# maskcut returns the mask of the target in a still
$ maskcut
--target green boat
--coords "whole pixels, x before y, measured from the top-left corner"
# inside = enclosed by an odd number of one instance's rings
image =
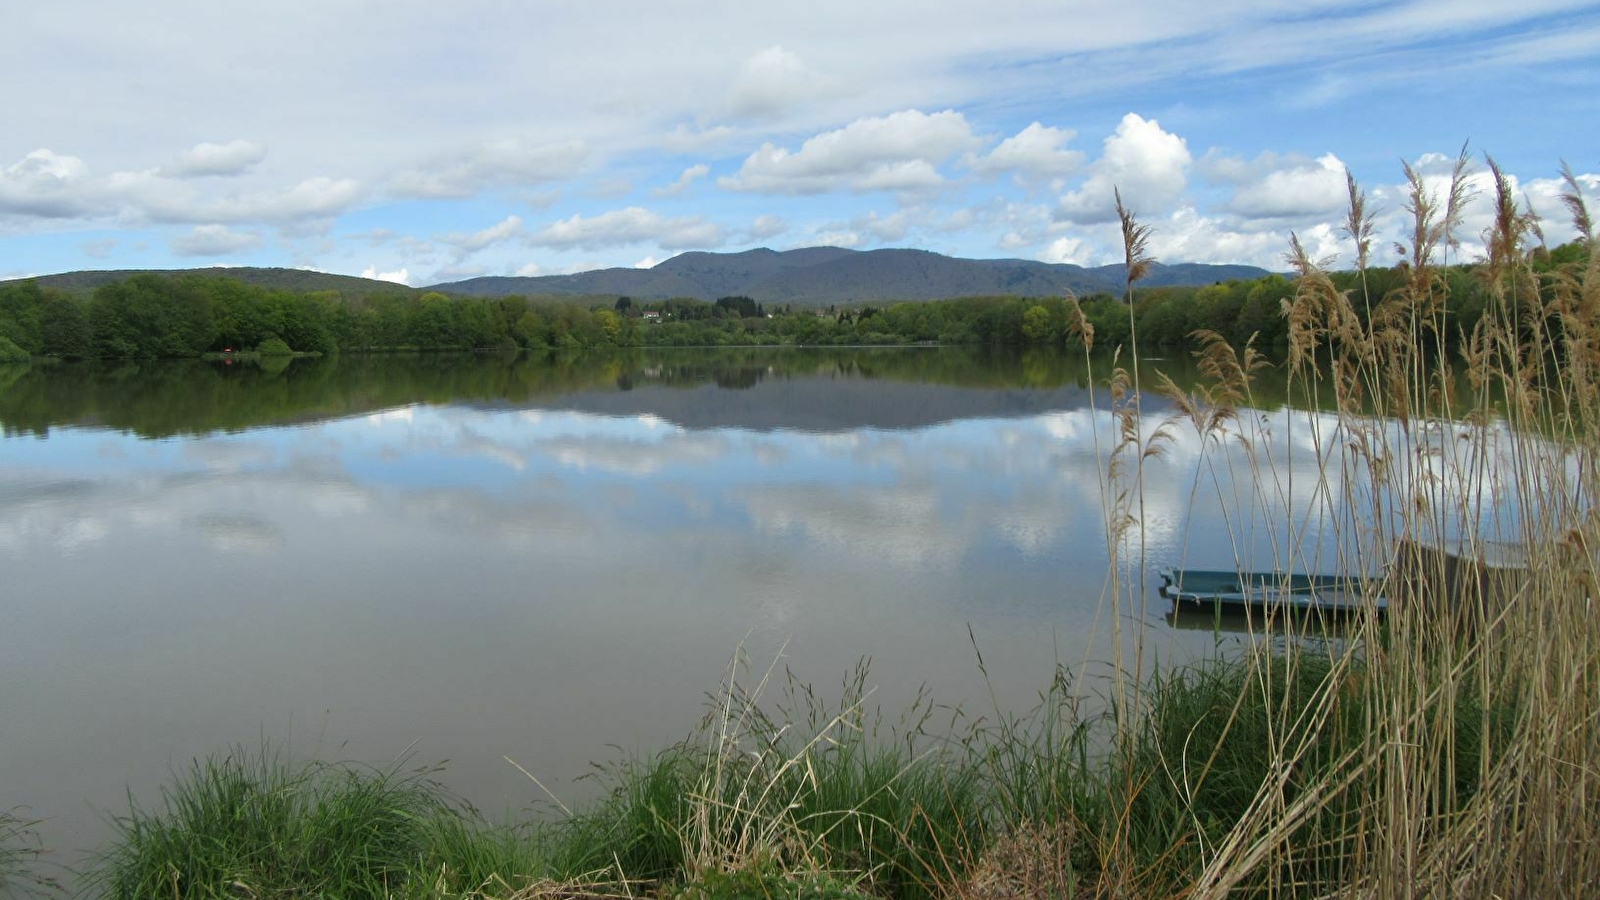
[[[1361,578],[1338,575],[1306,574],[1276,572],[1247,572],[1166,567],[1158,571],[1164,582],[1159,593],[1175,603],[1209,608],[1270,610],[1287,609],[1332,612],[1351,612],[1370,609],[1381,613],[1388,607],[1386,599],[1363,592]]]

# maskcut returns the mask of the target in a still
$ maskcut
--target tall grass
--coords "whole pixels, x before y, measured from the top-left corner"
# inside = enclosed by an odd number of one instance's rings
[[[1190,395],[1166,387],[1181,412],[1172,420],[1146,423],[1136,406],[1123,405],[1113,454],[1144,461],[1180,428],[1193,427],[1206,453],[1229,458],[1204,470],[1241,466],[1250,490],[1233,496],[1229,517],[1279,516],[1282,524],[1269,561],[1238,545],[1233,564],[1242,569],[1335,568],[1359,574],[1367,593],[1394,600],[1387,620],[1366,616],[1346,640],[1316,649],[1297,641],[1295,620],[1265,620],[1258,628],[1284,650],[1249,654],[1222,667],[1163,677],[1133,660],[1139,710],[1116,725],[1124,772],[1110,776],[1116,815],[1108,842],[1138,896],[1181,896],[1578,897],[1600,891],[1600,629],[1597,623],[1596,415],[1600,413],[1600,290],[1591,220],[1571,172],[1566,202],[1590,252],[1578,265],[1541,274],[1532,261],[1537,224],[1491,159],[1487,164],[1495,215],[1477,271],[1493,303],[1468,336],[1460,364],[1447,357],[1444,262],[1454,248],[1473,179],[1465,154],[1438,187],[1408,167],[1406,209],[1412,221],[1402,285],[1384,297],[1343,293],[1295,239],[1288,257],[1298,276],[1297,293],[1283,307],[1290,331],[1288,378],[1308,399],[1332,396],[1334,412],[1288,418],[1310,441],[1266,435],[1245,416],[1258,357],[1203,335],[1211,385]],[[1132,465],[1114,471],[1109,535],[1113,551],[1137,552],[1139,479]],[[1364,285],[1373,227],[1364,194],[1351,179],[1348,229]],[[1526,568],[1498,568],[1509,546]],[[1136,371],[1112,377],[1137,392]],[[1296,446],[1313,448],[1311,460],[1292,458]]]
[[[674,747],[604,769],[601,800],[554,820],[496,829],[450,800],[422,773],[325,766],[294,767],[243,752],[193,766],[153,811],[134,809],[86,884],[107,897],[548,897],[661,895],[706,900],[778,896],[919,898],[1126,897],[1573,898],[1600,895],[1600,513],[1600,274],[1592,222],[1571,172],[1566,204],[1590,251],[1576,264],[1543,272],[1533,262],[1537,224],[1491,159],[1487,164],[1494,219],[1478,271],[1493,305],[1462,340],[1464,359],[1450,360],[1443,266],[1454,249],[1474,177],[1464,154],[1441,186],[1407,168],[1409,228],[1401,286],[1379,297],[1366,290],[1375,216],[1352,178],[1347,226],[1362,287],[1344,293],[1295,238],[1288,249],[1298,288],[1282,309],[1289,327],[1288,383],[1328,411],[1285,414],[1302,441],[1262,430],[1250,410],[1259,353],[1200,334],[1206,385],[1187,394],[1156,376],[1178,413],[1158,422],[1146,419],[1138,361],[1110,372],[1102,505],[1113,561],[1107,588],[1118,651],[1106,680],[1063,668],[1032,711],[936,720],[926,699],[890,723],[871,706],[866,668],[854,672],[831,704],[777,672],[735,661],[698,730]],[[1150,602],[1143,551],[1144,470],[1169,442],[1191,432],[1202,451],[1191,494],[1216,493],[1232,535],[1265,518],[1279,523],[1265,561],[1237,542],[1236,567],[1341,571],[1390,605],[1331,638],[1313,633],[1314,617],[1252,618],[1258,639],[1237,654],[1163,671],[1121,613]],[[1118,200],[1132,293],[1150,234]],[[1516,545],[1527,566],[1509,571],[1491,566],[1498,541]],[[1080,313],[1072,333],[1091,346],[1094,332]]]
[[[39,895],[47,895],[55,892],[59,885],[53,874],[43,866],[41,858],[46,852],[39,842],[37,827],[39,822],[24,815],[25,809],[0,810],[0,897]]]
[[[112,898],[181,897],[377,897],[403,893],[428,849],[433,824],[448,807],[441,789],[422,774],[353,766],[291,765],[267,749],[256,753],[240,748],[226,755],[196,762],[174,785],[163,790],[159,808],[145,809],[130,803],[130,812],[114,822],[120,834],[86,880],[90,891]]]

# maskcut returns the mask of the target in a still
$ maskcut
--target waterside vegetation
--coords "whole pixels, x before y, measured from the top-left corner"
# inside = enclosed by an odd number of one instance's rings
[[[131,809],[86,884],[106,897],[442,897],[935,898],[1108,897],[1581,898],[1600,887],[1600,528],[1600,277],[1593,224],[1574,178],[1566,199],[1584,249],[1554,262],[1532,248],[1534,222],[1496,168],[1488,258],[1465,274],[1443,265],[1466,201],[1466,157],[1438,195],[1408,168],[1413,229],[1404,269],[1384,274],[1369,266],[1373,229],[1365,195],[1352,181],[1347,231],[1358,251],[1354,274],[1337,277],[1292,242],[1294,277],[1273,307],[1287,387],[1331,412],[1307,419],[1319,483],[1286,489],[1286,462],[1251,424],[1262,329],[1240,339],[1214,326],[1193,336],[1207,382],[1190,390],[1140,372],[1137,350],[1087,379],[1107,392],[1102,511],[1113,559],[1104,598],[1117,655],[1104,670],[1063,668],[1033,712],[952,713],[926,702],[889,723],[872,713],[863,669],[831,704],[774,671],[733,666],[699,730],[677,746],[611,768],[597,804],[509,827],[489,825],[433,784],[431,771],[289,764],[265,752],[235,752],[195,764],[152,809]],[[1335,640],[1322,640],[1308,619],[1262,619],[1246,649],[1194,667],[1163,671],[1139,625],[1119,613],[1147,597],[1142,469],[1177,429],[1194,429],[1214,458],[1242,444],[1258,489],[1236,500],[1235,516],[1289,502],[1278,570],[1338,565],[1395,602],[1386,618],[1361,617]],[[1509,589],[1445,570],[1440,556],[1417,556],[1384,570],[1371,555],[1432,537],[1472,548],[1491,538],[1516,540],[1531,563]],[[1084,346],[1145,341],[1136,289],[1148,230],[1123,208],[1130,303],[1110,327],[1091,304],[1062,301],[1062,338]],[[1355,526],[1329,559],[1303,557],[1309,531],[1326,527],[1322,512],[1341,511]],[[1469,328],[1458,289],[1484,301]],[[1460,394],[1450,358],[1475,390]]]
[[[1127,345],[1135,335],[1146,348],[1198,349],[1197,329],[1217,333],[1239,347],[1253,338],[1257,349],[1280,361],[1289,353],[1289,333],[1280,307],[1296,293],[1298,281],[1278,274],[1205,286],[1165,286],[1140,290],[1128,298],[1095,293],[1071,304],[1064,298],[967,297],[942,300],[887,302],[870,298],[818,308],[760,304],[748,297],[730,296],[710,302],[686,298],[649,302],[626,297],[456,297],[433,291],[291,291],[236,280],[213,272],[180,276],[137,274],[77,294],[27,281],[0,283],[0,364],[32,357],[83,358],[178,358],[282,346],[301,353],[413,350],[528,350],[751,345],[883,345],[928,343],[1060,349],[1072,343],[1069,319],[1079,311],[1095,326],[1102,347]],[[1444,350],[1457,356],[1490,302],[1479,264],[1435,268],[1443,284],[1441,318]],[[1382,298],[1404,287],[1408,263],[1327,274],[1337,289]],[[1581,260],[1587,252],[1581,242],[1531,254],[1530,263],[1544,277]]]

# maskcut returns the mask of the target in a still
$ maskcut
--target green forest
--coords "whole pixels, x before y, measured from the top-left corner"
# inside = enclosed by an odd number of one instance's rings
[[[79,294],[24,281],[0,284],[0,362],[31,358],[182,358],[217,353],[596,348],[755,345],[939,344],[1058,347],[1067,341],[1069,298],[975,297],[935,301],[871,303],[815,309],[765,307],[747,297],[725,297],[716,301],[541,298],[461,298],[434,292],[343,293],[330,290],[300,292],[249,284],[222,276],[139,274]],[[1145,347],[1183,348],[1195,345],[1199,329],[1218,333],[1237,347],[1251,340],[1270,358],[1283,355],[1288,338],[1283,302],[1294,295],[1295,281],[1277,274],[1199,287],[1133,288],[1131,316],[1126,300],[1099,293],[1078,299],[1102,348],[1124,344],[1134,332]],[[1458,265],[1438,271],[1448,288],[1443,339],[1453,349],[1483,315],[1488,295],[1475,265]],[[1334,273],[1335,284],[1350,293],[1359,313],[1404,282],[1403,268],[1372,268],[1363,273]],[[1538,253],[1536,267],[1548,271],[1583,254],[1577,243]]]

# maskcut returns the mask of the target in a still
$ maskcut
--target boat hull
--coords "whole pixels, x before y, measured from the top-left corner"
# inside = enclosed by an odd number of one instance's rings
[[[1381,612],[1387,608],[1386,598],[1370,595],[1364,591],[1360,579],[1343,576],[1221,570],[1180,569],[1170,566],[1159,571],[1163,581],[1160,594],[1178,604],[1208,608],[1273,610],[1278,609],[1343,613],[1366,611]]]

